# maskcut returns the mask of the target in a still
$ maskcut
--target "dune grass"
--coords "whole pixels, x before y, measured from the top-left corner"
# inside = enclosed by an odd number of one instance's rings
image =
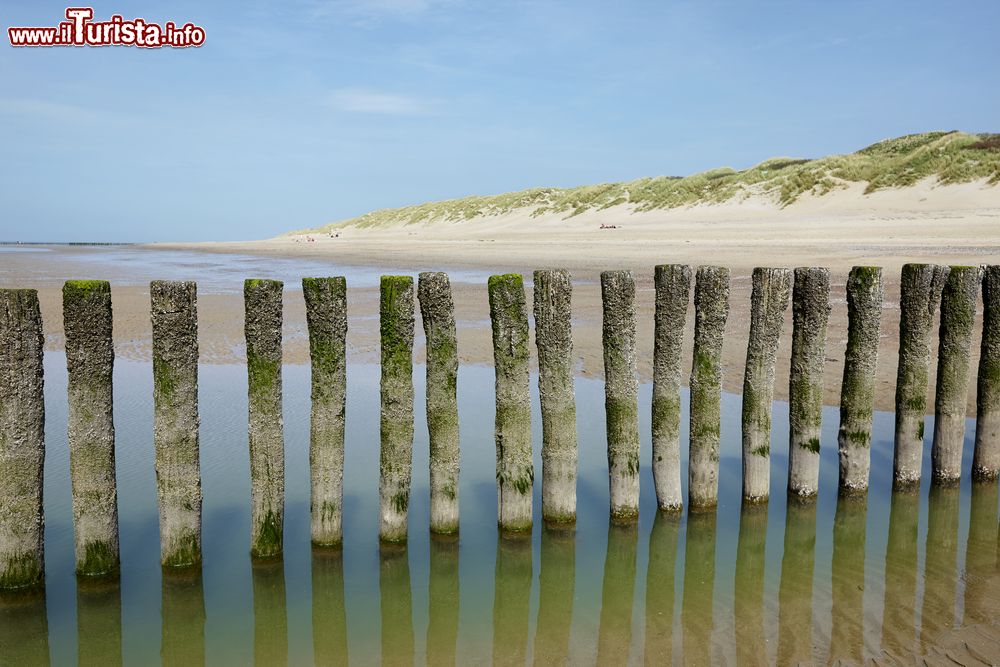
[[[866,194],[883,189],[911,186],[928,177],[936,177],[942,185],[985,179],[992,184],[1000,184],[1000,134],[976,135],[952,131],[909,135],[877,143],[854,153],[814,159],[775,158],[741,171],[721,168],[683,177],[665,176],[571,188],[540,188],[489,196],[477,196],[374,211],[355,218],[304,231],[320,233],[343,227],[375,228],[443,221],[458,221],[501,215],[519,209],[528,209],[532,215],[561,214],[568,218],[585,212],[629,204],[638,212],[702,204],[720,203],[753,195],[771,196],[783,208],[806,194],[821,196],[853,183],[866,183]]]

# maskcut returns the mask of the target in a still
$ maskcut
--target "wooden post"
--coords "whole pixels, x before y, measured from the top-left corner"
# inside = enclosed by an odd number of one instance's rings
[[[414,299],[412,278],[408,276],[381,276],[380,314],[381,334],[381,399],[380,498],[380,541],[401,543],[407,541],[407,523],[412,471],[412,450],[414,430],[412,367],[412,352],[414,332]]]
[[[838,436],[839,459],[839,490],[841,494],[867,492],[869,480],[871,433],[874,405],[874,389],[883,294],[882,272],[880,267],[855,266],[851,271],[847,283],[847,295],[849,326],[841,393],[840,425]]]
[[[636,331],[634,299],[635,287],[631,271],[606,271],[601,274],[603,309],[603,339],[605,378],[605,399],[611,514],[613,521],[636,521],[638,516],[639,482],[638,385],[636,373],[635,345]]]
[[[512,532],[530,531],[532,524],[532,493],[534,476],[532,455],[531,414],[529,395],[528,344],[528,325],[522,276],[515,274],[490,276],[488,287],[494,348],[496,407],[495,436],[497,456],[498,520],[500,530]]]
[[[44,339],[38,298],[35,290],[0,289],[0,590],[39,587],[44,586],[44,556],[43,475],[45,453],[44,430],[45,426],[43,364]]]
[[[105,281],[66,281],[63,290],[63,312],[68,374],[68,428],[75,536],[76,572],[83,576],[117,576],[119,567],[119,547],[113,411],[113,371],[112,308],[110,284]]]
[[[901,489],[919,484],[923,459],[924,428],[930,359],[932,326],[949,268],[930,264],[905,264],[901,273],[899,353],[895,400],[894,488]]]
[[[573,523],[576,519],[576,489],[578,453],[573,368],[573,344],[571,326],[572,311],[571,306],[572,286],[569,272],[564,270],[534,271],[534,297],[535,339],[538,353],[539,383],[543,438],[542,449],[542,518],[549,523]]]
[[[977,387],[977,413],[973,473],[973,480],[995,480],[1000,474],[1000,264],[984,267],[982,290],[984,308],[982,337]]]
[[[346,350],[347,316],[346,279],[342,277],[303,278],[302,283],[309,337],[311,374],[310,460],[311,506],[311,543],[316,546],[335,546],[342,542],[343,486],[346,396]]]
[[[244,283],[246,349],[248,374],[249,438],[252,504],[251,523],[251,558],[281,558],[283,547],[284,478],[284,454],[282,400],[282,281],[250,279]]]
[[[788,307],[791,285],[791,273],[788,269],[774,268],[754,268],[752,279],[751,313],[742,401],[743,498],[748,503],[763,502],[769,499],[771,423],[776,358],[785,311]]]
[[[191,567],[201,564],[201,523],[202,501],[199,442],[197,291],[195,282],[153,281],[150,285],[154,393],[154,439],[160,524],[161,565],[169,567]]]
[[[685,265],[660,265],[655,268],[654,281],[656,290],[653,365],[652,411],[652,469],[658,507],[665,511],[681,511],[682,505],[680,453],[681,385],[681,354],[686,315],[690,298],[691,268]]]
[[[795,268],[793,298],[793,334],[789,386],[789,411],[790,425],[788,490],[790,494],[805,498],[815,497],[818,491],[827,325],[830,310],[829,295],[829,269],[816,267]]]
[[[456,533],[459,529],[459,497],[460,439],[457,394],[458,356],[454,307],[449,279],[446,273],[426,273],[419,274],[418,295],[426,341],[426,415],[429,433],[430,505],[430,531],[441,534]]]
[[[729,268],[702,266],[697,271],[694,301],[696,314],[692,373],[690,383],[690,394],[689,507],[695,510],[715,508],[717,504],[720,431],[721,419],[722,347],[729,310],[730,276]]]

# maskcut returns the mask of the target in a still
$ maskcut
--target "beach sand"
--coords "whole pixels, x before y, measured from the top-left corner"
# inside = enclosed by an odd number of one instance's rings
[[[578,373],[591,377],[602,377],[600,271],[610,269],[632,269],[637,282],[638,372],[645,381],[651,377],[654,293],[652,268],[659,263],[714,264],[732,268],[731,311],[724,350],[724,386],[727,391],[741,392],[749,324],[750,274],[755,266],[824,266],[831,269],[832,307],[827,345],[826,404],[838,405],[847,327],[845,281],[852,265],[884,266],[885,296],[876,393],[878,409],[893,410],[898,338],[900,267],[907,262],[974,265],[1000,263],[1000,188],[980,183],[940,187],[926,181],[913,187],[864,195],[862,186],[852,186],[823,197],[806,197],[783,210],[760,196],[728,204],[639,213],[620,207],[566,218],[552,215],[536,218],[524,211],[498,217],[405,226],[387,230],[343,229],[336,238],[328,234],[288,236],[259,241],[225,243],[159,244],[145,247],[149,252],[170,249],[200,252],[210,264],[215,252],[328,261],[332,265],[357,265],[443,271],[473,268],[489,272],[530,272],[540,268],[568,268],[574,276],[574,342]],[[64,278],[83,277],[72,263],[72,250],[58,251],[53,262],[15,253],[5,257],[4,286],[37,287],[39,291],[49,349],[62,348],[60,287]],[[205,363],[244,363],[242,296],[238,283],[229,291],[199,295],[201,356]],[[117,354],[127,358],[150,359],[149,288],[111,272],[100,277],[112,280]],[[491,332],[485,283],[453,283],[462,363],[492,364]],[[349,360],[370,363],[378,359],[378,289],[349,286]],[[296,364],[309,362],[304,307],[299,284],[288,284],[285,295],[285,362]],[[776,399],[786,399],[791,336],[791,313],[788,309],[778,357]],[[980,327],[977,322],[968,412],[973,416]],[[683,364],[690,369],[694,306],[688,312]],[[415,361],[423,361],[422,337],[417,339]],[[198,280],[197,268],[189,278]]]

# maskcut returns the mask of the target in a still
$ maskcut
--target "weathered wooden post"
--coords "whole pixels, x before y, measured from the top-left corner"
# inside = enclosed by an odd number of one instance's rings
[[[154,398],[154,436],[160,527],[161,565],[172,567],[189,567],[201,564],[201,521],[202,501],[199,442],[197,289],[194,282],[153,281],[150,285]]]
[[[538,353],[539,385],[543,436],[542,451],[542,519],[549,523],[573,523],[576,518],[576,488],[578,452],[573,370],[573,344],[571,326],[571,303],[572,287],[570,273],[564,270],[542,270],[534,272],[534,299],[535,339]]]
[[[961,477],[962,460],[968,391],[972,336],[981,274],[980,267],[952,266],[942,296],[937,381],[935,403],[934,435],[932,446],[932,480],[936,483],[956,483]]]
[[[282,281],[247,279],[244,284],[246,352],[248,373],[249,441],[252,507],[251,516],[251,558],[274,558],[282,556],[283,544],[284,479],[284,454],[282,400]]]
[[[68,430],[75,533],[76,572],[84,576],[117,575],[119,567],[119,549],[112,383],[114,354],[112,335],[112,308],[110,284],[106,281],[88,280],[72,280],[65,283],[63,290],[63,312],[68,375]]]
[[[42,586],[44,582],[44,519],[43,515],[44,421],[43,362],[44,340],[38,297],[35,290],[1,289],[0,294],[0,590]]]
[[[530,422],[528,328],[522,276],[517,274],[491,275],[488,285],[494,351],[496,406],[495,437],[497,454],[498,521],[501,530],[512,532],[529,531],[532,525],[532,492],[534,479]]]
[[[691,269],[686,265],[657,265],[654,272],[655,298],[652,405],[652,469],[658,507],[665,511],[678,511],[682,509],[680,452],[681,386],[681,358],[683,334],[690,295]]]
[[[841,393],[840,423],[838,437],[839,459],[839,492],[844,494],[867,491],[869,480],[871,435],[874,405],[874,388],[883,294],[882,272],[880,267],[855,266],[850,272],[846,287],[848,308],[849,326]]]
[[[901,276],[899,348],[895,401],[894,488],[899,489],[918,484],[920,479],[923,456],[924,428],[930,359],[932,326],[949,268],[944,266],[929,264],[907,264],[902,267]]]
[[[729,312],[730,270],[724,267],[702,266],[697,269],[694,300],[696,316],[694,338],[693,361],[690,385],[689,507],[694,510],[714,508],[717,504],[721,412],[722,350],[725,327]]]
[[[405,542],[407,538],[407,522],[412,470],[412,450],[414,430],[412,366],[412,352],[414,333],[414,299],[412,278],[408,276],[382,276],[380,290],[381,369],[381,384],[380,513],[380,540],[384,542]]]
[[[790,424],[788,489],[791,494],[801,497],[815,497],[818,491],[827,325],[830,310],[829,293],[829,269],[817,267],[795,268],[793,296],[793,334],[789,386],[789,416]]]
[[[1000,476],[1000,265],[984,266],[982,289],[984,310],[982,336],[977,386],[977,413],[973,471],[973,480],[992,480]]]
[[[750,503],[767,501],[769,497],[771,422],[776,358],[785,311],[788,306],[791,287],[791,272],[786,268],[754,268],[752,277],[751,313],[742,401],[743,487],[743,499]]]
[[[437,533],[456,533],[459,529],[459,496],[460,440],[457,389],[458,362],[456,328],[451,288],[447,274],[426,272],[419,275],[418,295],[426,341],[426,408],[429,437],[430,511],[430,531]]]
[[[342,542],[342,527],[346,386],[346,350],[347,316],[346,279],[342,277],[303,278],[302,283],[309,339],[311,370],[310,468],[311,490],[311,543],[316,546],[334,546]]]
[[[634,280],[630,271],[606,271],[601,274],[603,309],[603,339],[605,378],[605,399],[611,514],[613,521],[635,521],[638,516],[639,482],[638,385],[636,373],[635,342],[636,336]]]

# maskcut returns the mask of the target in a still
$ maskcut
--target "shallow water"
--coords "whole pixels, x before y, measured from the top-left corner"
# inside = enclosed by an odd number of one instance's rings
[[[414,367],[417,418],[408,549],[378,552],[378,366],[349,365],[345,491],[344,549],[336,552],[312,552],[309,541],[308,468],[309,366],[285,366],[286,509],[284,562],[252,568],[249,556],[249,471],[246,428],[246,368],[203,364],[200,379],[202,472],[204,495],[204,567],[201,579],[163,578],[159,558],[152,436],[152,379],[150,363],[118,361],[114,370],[122,569],[120,588],[78,588],[74,575],[66,421],[65,355],[46,353],[46,588],[44,600],[7,606],[0,615],[0,646],[20,664],[51,663],[165,664],[288,664],[377,663],[514,663],[568,661],[573,664],[665,662],[666,655],[691,663],[855,659],[931,645],[953,627],[991,622],[1000,596],[997,569],[997,486],[960,488],[891,495],[892,414],[876,413],[871,490],[867,501],[837,501],[836,409],[824,412],[820,497],[815,504],[786,506],[787,404],[775,403],[770,504],[740,513],[740,398],[724,395],[719,509],[716,515],[658,516],[649,466],[649,385],[641,386],[640,417],[643,427],[640,518],[637,527],[609,527],[602,382],[577,379],[580,462],[578,522],[575,533],[549,532],[536,524],[530,540],[497,540],[492,368],[461,367],[458,396],[462,421],[461,537],[458,542],[429,540],[428,453],[423,401],[423,366]],[[540,517],[540,420],[534,392],[535,514]],[[969,419],[966,464],[968,471],[973,423]]]

